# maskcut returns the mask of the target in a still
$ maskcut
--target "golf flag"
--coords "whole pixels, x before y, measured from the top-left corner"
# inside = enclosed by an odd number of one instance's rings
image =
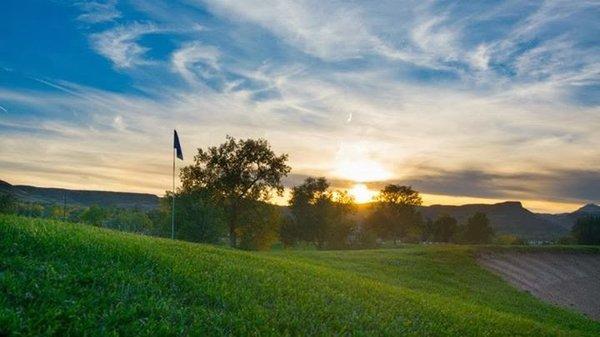
[[[176,149],[177,157],[178,158],[182,160],[183,160],[183,155],[182,150],[178,136],[177,132],[178,131],[174,130],[174,149]]]
[[[175,156],[183,161],[183,155],[182,150],[178,136],[177,132],[178,131],[174,130],[174,140],[173,149],[174,147],[173,156],[173,174],[172,207],[172,219],[171,238],[175,240],[175,190],[176,192],[175,185],[175,181],[176,163]]]

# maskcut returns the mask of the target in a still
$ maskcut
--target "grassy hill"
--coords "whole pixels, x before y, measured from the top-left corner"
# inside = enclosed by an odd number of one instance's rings
[[[39,187],[24,185],[12,185],[0,179],[0,193],[8,193],[12,194],[21,201],[62,205],[65,201],[69,205],[85,206],[98,205],[106,207],[114,207],[134,209],[149,210],[156,208],[159,204],[159,197],[153,194],[105,191],[81,190],[74,190],[68,189]]]
[[[473,248],[450,246],[408,246],[402,249],[362,251],[282,251],[259,253],[139,236],[81,225],[0,215],[0,335],[31,336],[117,335],[172,336],[292,336],[299,335],[322,336],[524,336],[600,336],[600,323],[589,320],[581,315],[545,304],[525,293],[515,290],[498,277],[480,268],[473,257]]]

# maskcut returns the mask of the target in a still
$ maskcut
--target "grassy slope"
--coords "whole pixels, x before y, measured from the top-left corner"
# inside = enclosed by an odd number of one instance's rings
[[[250,335],[273,336],[298,335],[344,335],[367,336],[387,335],[440,336],[513,336],[600,335],[600,323],[587,320],[583,316],[546,305],[523,293],[516,291],[498,278],[476,266],[469,247],[415,246],[393,250],[326,252],[305,251],[253,253],[126,234],[85,226],[4,216],[0,216],[0,330],[18,335],[80,335],[85,331],[92,335]]]

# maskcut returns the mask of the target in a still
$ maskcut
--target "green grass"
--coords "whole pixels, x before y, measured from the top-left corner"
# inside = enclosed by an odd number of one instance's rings
[[[283,251],[256,253],[127,234],[80,225],[0,215],[0,335],[29,336],[73,336],[77,335],[128,336],[140,335],[151,336],[305,336],[600,336],[600,323],[589,320],[581,315],[545,304],[522,292],[516,290],[476,265],[473,248],[453,246],[415,246],[386,250],[321,252],[317,251]]]

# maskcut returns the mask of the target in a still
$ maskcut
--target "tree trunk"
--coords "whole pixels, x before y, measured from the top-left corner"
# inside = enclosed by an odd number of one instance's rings
[[[237,244],[237,239],[235,231],[235,225],[232,220],[231,222],[230,220],[229,228],[229,232],[230,246],[235,248]]]
[[[234,248],[237,246],[237,237],[236,232],[237,224],[238,212],[238,208],[236,203],[233,203],[231,207],[230,213],[229,228],[229,232],[230,246]]]

